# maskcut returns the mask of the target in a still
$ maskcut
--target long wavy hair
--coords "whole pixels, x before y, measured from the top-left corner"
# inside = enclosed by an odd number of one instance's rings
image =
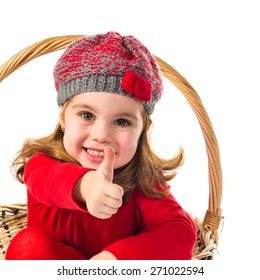
[[[139,143],[135,154],[131,161],[126,165],[114,171],[114,182],[124,188],[125,198],[135,189],[140,190],[150,197],[157,198],[163,197],[171,191],[167,183],[176,176],[178,168],[183,164],[184,158],[183,148],[181,148],[173,158],[167,159],[161,158],[154,153],[150,145],[150,128],[152,124],[152,121],[146,110],[144,110],[143,117],[143,129],[139,139]],[[28,160],[37,153],[41,152],[61,162],[69,162],[80,165],[77,161],[66,152],[63,143],[63,139],[64,133],[60,123],[58,123],[54,131],[48,136],[36,139],[27,139],[18,153],[12,164],[14,175],[19,182],[24,183],[24,172],[25,166]],[[63,115],[69,101],[63,106],[61,112]]]

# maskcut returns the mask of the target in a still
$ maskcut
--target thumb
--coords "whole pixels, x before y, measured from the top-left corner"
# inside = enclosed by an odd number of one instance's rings
[[[102,172],[106,178],[108,180],[111,182],[113,181],[114,169],[115,153],[111,146],[110,148],[109,146],[104,148],[104,158],[102,162],[98,168],[98,170]]]

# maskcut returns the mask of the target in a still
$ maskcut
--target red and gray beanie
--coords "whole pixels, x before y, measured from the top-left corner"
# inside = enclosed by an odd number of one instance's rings
[[[54,73],[55,86],[58,93],[57,101],[59,106],[65,104],[67,100],[78,94],[85,92],[107,92],[119,94],[134,98],[142,103],[149,114],[153,112],[155,105],[160,98],[163,90],[162,76],[154,58],[145,46],[139,41],[132,36],[122,36],[115,32],[110,32],[91,36],[87,36],[71,44],[60,58],[55,66]]]

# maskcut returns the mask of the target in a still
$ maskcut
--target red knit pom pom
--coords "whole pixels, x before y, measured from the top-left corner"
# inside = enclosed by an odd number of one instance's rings
[[[152,84],[147,80],[143,78],[138,74],[134,72],[127,72],[124,77],[121,85],[124,90],[128,93],[134,95],[134,97],[140,101],[144,102],[148,102],[151,101],[152,97]]]

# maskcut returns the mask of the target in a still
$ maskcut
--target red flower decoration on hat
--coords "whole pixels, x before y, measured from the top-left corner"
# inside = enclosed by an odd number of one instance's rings
[[[124,90],[128,93],[134,95],[134,97],[140,101],[144,102],[148,102],[151,101],[152,97],[152,84],[147,80],[143,78],[138,74],[134,72],[127,72],[123,78],[121,85]]]

